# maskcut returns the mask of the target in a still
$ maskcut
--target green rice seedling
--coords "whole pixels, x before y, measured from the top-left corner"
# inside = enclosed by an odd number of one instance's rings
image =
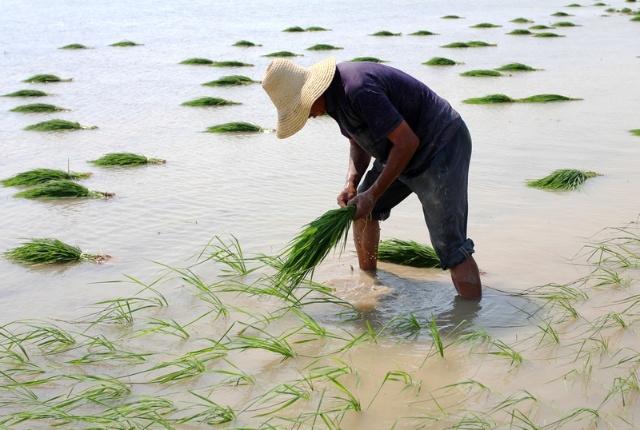
[[[621,399],[621,404],[624,409],[630,402],[628,398],[631,394],[635,394],[640,393],[640,382],[637,374],[635,370],[632,370],[627,377],[616,377],[613,381],[612,387],[600,404],[598,408],[599,409],[603,406],[612,398],[617,394],[619,394]]]
[[[61,47],[57,49],[75,50],[84,49],[88,49],[88,47],[82,44],[77,43],[73,43]]]
[[[238,61],[213,61],[210,65],[210,66],[215,67],[252,67],[255,65]]]
[[[585,415],[589,417],[593,420],[597,420],[600,416],[597,410],[589,408],[579,408],[574,410],[567,415],[557,420],[552,422],[545,425],[544,428],[555,429],[562,428],[568,423],[575,420],[576,421],[580,420]]]
[[[230,122],[226,123],[220,124],[214,126],[208,127],[206,131],[212,133],[257,133],[265,131],[264,129],[257,125],[251,123],[245,122]]]
[[[523,402],[538,402],[537,398],[527,390],[522,390],[510,395],[506,398],[495,405],[489,412],[494,413],[502,410],[506,410],[510,409],[519,404]]]
[[[236,275],[245,276],[253,272],[257,268],[248,268],[246,264],[246,259],[241,246],[237,238],[232,235],[228,243],[223,240],[218,236],[215,236],[210,240],[205,249],[210,250],[207,260],[212,260],[216,262],[224,264],[227,267],[221,271],[228,275]]]
[[[530,66],[520,63],[510,63],[499,67],[495,70],[507,72],[523,72],[536,71],[541,69],[536,69]]]
[[[190,335],[185,326],[182,325],[173,319],[166,320],[162,320],[155,318],[151,318],[147,323],[148,327],[137,331],[133,337],[138,337],[156,333],[161,333],[178,337],[184,340],[188,339]]]
[[[388,239],[380,242],[378,248],[378,260],[398,264],[416,267],[440,267],[440,260],[432,247],[413,241],[408,241],[397,239]]]
[[[201,85],[208,86],[220,87],[233,86],[240,86],[249,85],[257,82],[246,76],[240,75],[227,75],[229,76],[224,76],[216,80],[210,81]]]
[[[180,269],[167,266],[166,267],[170,270],[174,271],[186,283],[193,286],[197,289],[199,294],[198,297],[204,301],[212,305],[216,313],[216,317],[229,315],[229,310],[219,297],[213,291],[216,284],[208,284],[205,282],[190,269]]]
[[[560,21],[553,24],[554,27],[577,27],[578,25],[572,22],[568,21]]]
[[[304,32],[305,30],[305,29],[299,26],[291,26],[293,27],[284,28],[286,29],[282,30],[284,32]]]
[[[465,48],[486,47],[490,47],[497,46],[497,44],[493,44],[482,41],[470,41],[466,42],[456,42],[450,43],[446,45],[441,46],[441,47],[446,48]]]
[[[0,182],[5,186],[32,186],[44,183],[49,181],[62,179],[73,180],[84,179],[90,177],[92,173],[67,172],[60,170],[40,168],[22,172],[11,177],[5,179]]]
[[[548,32],[541,32],[539,33],[534,33],[533,37],[544,38],[550,38],[561,37],[565,37],[564,35],[556,34],[558,33]]]
[[[45,92],[38,90],[26,89],[22,89],[24,90],[19,90],[11,93],[5,94],[4,93],[3,97],[42,97],[50,95]]]
[[[336,50],[340,50],[344,48],[328,44],[317,44],[307,48],[307,50],[318,51]]]
[[[604,7],[602,6],[607,6],[607,4],[603,2],[597,2],[593,4],[593,6]]]
[[[282,356],[283,360],[297,356],[296,352],[287,341],[285,336],[275,337],[263,330],[259,330],[265,337],[252,336],[246,335],[239,335],[230,348],[233,349],[245,350],[252,349],[260,349],[272,352]]]
[[[305,31],[310,32],[318,32],[325,31],[329,31],[331,30],[320,26],[310,26],[305,29]]]
[[[335,397],[335,399],[341,400],[345,402],[345,409],[350,409],[356,412],[361,412],[362,410],[361,404],[358,398],[343,384],[335,378],[331,377],[329,379],[340,391],[346,395],[346,397]]]
[[[365,56],[363,57],[356,57],[350,60],[350,61],[355,62],[365,62],[382,63],[387,62],[376,57],[373,57]]]
[[[111,44],[110,46],[115,47],[127,47],[140,46],[141,44],[128,40],[124,40],[122,41],[116,42]]]
[[[62,79],[56,75],[50,74],[38,74],[30,77],[24,80],[23,82],[30,83],[44,83],[63,82],[67,82],[72,80],[71,78],[67,79]]]
[[[436,35],[439,33],[435,33],[427,30],[419,30],[409,34],[409,35],[416,36],[429,36]]]
[[[531,30],[544,30],[551,29],[554,27],[550,27],[545,25],[535,25],[528,28]]]
[[[401,36],[401,33],[394,33],[390,31],[384,30],[376,32],[370,35],[373,36],[384,37],[397,36]]]
[[[502,94],[493,94],[482,97],[466,99],[467,100],[463,100],[463,103],[470,104],[493,104],[510,103],[514,103],[516,100],[506,95]]]
[[[638,15],[634,16],[634,17],[629,20],[635,22],[640,22],[640,15]]]
[[[33,131],[67,131],[93,129],[98,128],[94,126],[83,126],[77,122],[73,122],[59,119],[53,119],[46,121],[30,125],[24,128],[24,130]]]
[[[499,77],[503,75],[498,71],[494,70],[476,69],[478,70],[472,70],[464,72],[460,74],[461,76],[470,77]]]
[[[83,261],[101,261],[105,256],[94,255],[85,253],[79,248],[63,242],[57,239],[45,238],[35,238],[11,250],[5,252],[5,256],[12,261],[28,265],[51,264],[56,264],[69,263]]]
[[[298,380],[292,382],[279,384],[271,388],[263,394],[258,397],[242,410],[245,412],[260,412],[255,416],[265,416],[272,415],[287,408],[300,400],[309,400],[311,397],[311,391],[313,387],[306,379]]]
[[[342,249],[346,244],[347,235],[356,209],[353,205],[328,211],[321,216],[304,227],[300,233],[288,244],[283,253],[284,263],[276,276],[276,284],[290,292],[300,284],[328,254],[337,245],[342,244]]]
[[[301,56],[290,51],[276,51],[262,56],[265,56],[263,57],[279,58],[283,58]]]
[[[239,40],[233,44],[233,46],[240,47],[256,47],[263,46],[247,40]]]
[[[482,22],[482,23],[477,24],[470,27],[471,28],[477,28],[481,29],[492,28],[496,28],[501,27],[503,26],[491,23],[486,22]]]
[[[533,21],[523,17],[519,17],[512,20],[510,21],[513,23],[522,24],[533,23]]]
[[[160,298],[154,297],[116,297],[116,298],[97,302],[96,306],[104,306],[104,308],[92,315],[94,319],[91,324],[92,326],[98,324],[114,324],[126,326],[133,325],[135,313],[147,309],[161,308],[166,306],[166,302]],[[104,343],[99,343],[99,346],[104,346]],[[110,346],[108,349],[112,349]]]
[[[549,175],[543,178],[527,181],[527,186],[549,190],[566,191],[575,190],[583,184],[587,179],[598,176],[597,172],[588,171],[584,171],[573,169],[557,169]]]
[[[458,64],[457,62],[448,58],[442,57],[434,57],[422,63],[423,65],[436,66],[452,66]]]
[[[229,100],[223,98],[211,97],[202,97],[181,103],[182,106],[199,107],[211,107],[237,105],[241,104],[241,103]]]
[[[539,345],[547,338],[555,344],[559,344],[560,340],[558,332],[553,327],[549,321],[545,321],[544,325],[538,325],[538,327],[542,332],[540,340]]]
[[[528,35],[532,34],[532,32],[526,29],[515,29],[505,34],[512,35]]]
[[[572,16],[572,15],[565,12],[559,11],[554,13],[550,16],[559,17],[565,17]]]
[[[444,357],[444,347],[440,333],[436,323],[435,317],[433,317],[429,325],[430,333],[434,343],[436,350],[442,359]]]
[[[125,153],[108,153],[95,160],[91,160],[90,163],[102,167],[126,167],[153,164],[164,164],[166,161],[162,159],[150,158],[139,154],[123,152]]]
[[[640,136],[640,129],[633,129],[628,131],[630,132],[630,133],[635,136]]]
[[[70,333],[54,325],[41,325],[29,324],[30,331],[29,331],[23,335],[23,340],[29,342],[33,342],[43,351],[47,354],[53,354],[67,351],[76,345],[76,340]]]
[[[191,408],[198,408],[200,412],[178,419],[178,423],[183,424],[193,422],[204,424],[210,426],[218,425],[230,422],[236,419],[235,413],[231,407],[227,406],[222,406],[215,402],[207,398],[192,391],[188,391],[193,395],[200,399],[203,403],[199,403]]]
[[[396,371],[391,371],[387,372],[383,380],[378,388],[376,392],[368,404],[366,409],[369,409],[371,405],[375,400],[384,386],[388,382],[400,382],[404,384],[404,389],[415,385],[414,381],[410,374],[405,371],[398,370]]]
[[[526,103],[545,103],[552,102],[573,101],[582,100],[578,98],[572,98],[556,94],[539,94],[516,100],[519,102]]]
[[[500,340],[495,340],[491,343],[498,350],[494,351],[489,351],[488,354],[509,359],[511,361],[511,365],[520,365],[523,360],[522,355],[504,342]]]
[[[28,189],[15,194],[15,197],[31,199],[43,198],[47,199],[72,198],[105,198],[114,197],[113,193],[93,191],[85,187],[70,180],[61,179],[50,181],[36,185]]]
[[[191,58],[181,61],[180,64],[191,65],[210,65],[214,62],[211,60],[206,58],[194,57],[195,58]]]
[[[462,19],[462,17],[457,15],[444,15],[446,16],[442,16],[441,19]]]
[[[458,421],[453,424],[454,425],[449,428],[454,429],[463,429],[486,430],[496,429],[496,422],[489,416],[479,413],[467,413]]]
[[[69,109],[62,108],[54,105],[41,103],[35,103],[33,104],[21,105],[11,109],[11,112],[28,113],[47,113],[65,111]]]

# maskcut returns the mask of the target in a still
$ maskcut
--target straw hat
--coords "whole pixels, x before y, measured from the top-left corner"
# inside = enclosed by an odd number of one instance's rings
[[[262,86],[271,99],[278,112],[278,122],[276,132],[276,136],[281,139],[292,136],[302,128],[309,117],[311,106],[328,88],[334,76],[336,68],[336,60],[332,56],[307,68],[298,65],[287,59],[277,59],[271,62],[262,81]]]

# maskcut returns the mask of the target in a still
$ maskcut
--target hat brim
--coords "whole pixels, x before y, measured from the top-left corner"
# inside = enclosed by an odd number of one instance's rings
[[[283,139],[293,135],[303,128],[309,116],[312,105],[327,89],[332,81],[335,74],[336,66],[336,60],[332,56],[309,67],[307,77],[299,95],[299,99],[296,104],[285,111],[279,110],[276,134],[277,138]]]

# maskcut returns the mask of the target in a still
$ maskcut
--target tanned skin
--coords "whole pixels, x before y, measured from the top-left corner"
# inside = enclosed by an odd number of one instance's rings
[[[363,193],[357,194],[357,187],[368,167],[371,157],[354,141],[350,139],[350,149],[349,166],[345,186],[338,196],[337,201],[340,206],[353,205],[357,207],[353,225],[355,245],[361,271],[375,272],[377,265],[377,251],[380,234],[379,222],[369,217],[377,201],[387,189],[399,176],[408,164],[420,144],[418,137],[404,120],[387,136],[392,145],[386,164],[378,178],[370,188]],[[449,269],[453,283],[460,297],[464,299],[479,300],[482,294],[482,290],[478,267],[473,257],[469,256],[465,261]],[[312,105],[309,116],[314,117],[320,116],[326,113],[326,100],[323,94]]]

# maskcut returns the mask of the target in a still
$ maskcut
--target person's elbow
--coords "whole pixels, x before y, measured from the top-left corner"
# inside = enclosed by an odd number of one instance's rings
[[[388,136],[389,140],[393,143],[393,147],[403,152],[407,152],[413,154],[417,149],[420,143],[419,139],[413,131],[406,121],[402,121],[399,126],[394,129]]]

